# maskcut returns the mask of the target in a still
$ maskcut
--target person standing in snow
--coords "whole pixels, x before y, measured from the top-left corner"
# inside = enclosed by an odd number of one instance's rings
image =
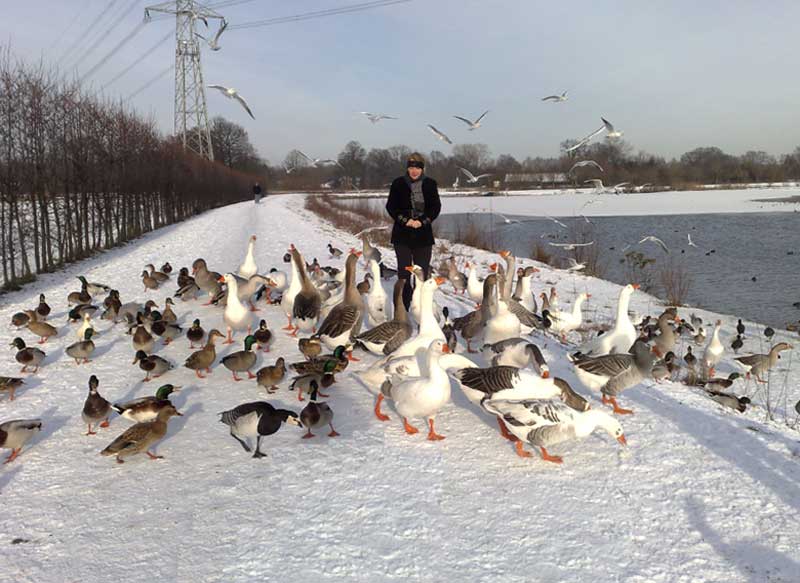
[[[253,186],[253,189],[254,201],[257,205],[259,203],[262,195],[262,190],[261,186],[259,182],[255,182]]]
[[[425,278],[430,277],[430,264],[434,240],[432,223],[440,214],[441,204],[436,181],[424,174],[425,161],[420,153],[412,153],[407,160],[407,172],[392,182],[386,206],[387,211],[394,221],[391,240],[396,253],[398,278],[405,279],[406,283],[403,292],[403,302],[408,310],[413,292],[410,280],[411,274],[404,267],[418,265],[424,270]]]

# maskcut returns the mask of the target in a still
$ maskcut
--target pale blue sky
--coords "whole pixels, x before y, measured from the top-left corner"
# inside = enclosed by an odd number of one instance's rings
[[[800,44],[796,28],[800,18],[800,1],[545,2],[530,0],[415,0],[409,3],[317,20],[227,32],[221,37],[222,51],[203,53],[206,82],[237,87],[250,103],[257,121],[215,92],[207,94],[210,115],[220,114],[245,126],[262,155],[277,164],[292,147],[320,157],[335,156],[349,139],[358,139],[366,148],[404,144],[423,151],[451,149],[430,135],[425,124],[432,123],[457,142],[486,142],[493,154],[510,153],[518,157],[557,155],[561,140],[580,137],[599,127],[601,115],[613,122],[635,148],[670,157],[699,146],[716,145],[735,155],[754,148],[776,154],[791,152],[799,144],[800,96]],[[33,0],[3,4],[0,39],[26,59],[58,60],[79,37],[83,39],[66,62],[71,65],[134,0],[119,0],[95,29],[82,38],[89,23],[110,0]],[[232,24],[352,4],[357,0],[256,0],[221,10]],[[137,59],[175,24],[169,20],[151,22],[91,78],[100,86]],[[126,97],[174,61],[174,42],[168,42],[106,90],[109,95]],[[163,131],[172,131],[173,82],[171,73],[134,99],[141,112],[154,115]],[[145,0],[77,68],[84,73],[141,21]],[[471,133],[451,115],[475,116],[490,108],[483,127]],[[373,126],[356,111],[386,112],[402,118]],[[540,97],[568,89],[570,100],[562,104],[541,103]],[[64,32],[78,9],[81,18]]]

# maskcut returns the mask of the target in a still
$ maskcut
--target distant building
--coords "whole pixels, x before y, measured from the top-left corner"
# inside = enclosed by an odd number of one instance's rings
[[[570,181],[566,173],[509,173],[505,175],[504,180],[507,186],[522,187],[545,188],[561,187],[569,185]]]

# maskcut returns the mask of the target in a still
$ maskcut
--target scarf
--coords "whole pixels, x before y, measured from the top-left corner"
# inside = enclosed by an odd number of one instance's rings
[[[422,186],[425,176],[423,172],[417,180],[412,180],[408,174],[405,175],[405,179],[411,191],[411,202],[416,215],[424,214],[425,210],[425,206],[424,195],[422,191]]]

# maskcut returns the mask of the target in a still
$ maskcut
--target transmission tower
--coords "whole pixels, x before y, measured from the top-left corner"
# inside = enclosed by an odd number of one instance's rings
[[[224,20],[222,15],[194,0],[173,0],[145,8],[145,18],[149,19],[151,11],[176,15],[175,93],[174,98],[174,134],[181,140],[184,147],[210,160],[214,159],[209,127],[205,91],[200,56],[200,46],[195,33],[195,22],[206,22],[213,19]]]

